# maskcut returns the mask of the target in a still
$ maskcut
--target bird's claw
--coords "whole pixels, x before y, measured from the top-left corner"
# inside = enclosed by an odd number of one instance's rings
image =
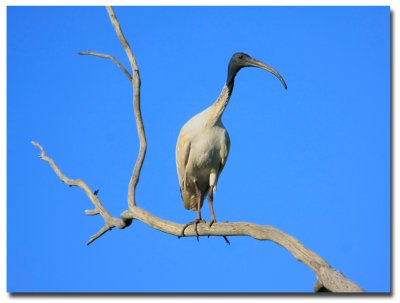
[[[178,237],[179,240],[181,237],[185,237],[185,235],[184,233],[187,227],[194,224],[194,229],[196,234],[196,238],[198,242],[199,240],[199,236],[200,236],[197,229],[197,225],[200,223],[205,223],[207,222],[202,219],[200,218],[201,219],[197,219],[186,224],[184,226],[182,229],[181,233]],[[230,245],[230,242],[226,236],[222,236],[227,244]],[[209,227],[211,227],[217,221],[213,220],[209,223]],[[229,221],[225,221],[224,223],[228,222]],[[207,236],[210,237],[210,235]]]
[[[180,236],[177,237],[180,238],[185,236],[184,232],[186,229],[188,227],[193,224],[194,224],[194,228],[196,235],[197,241],[199,241],[199,236],[197,228],[198,223],[205,223],[205,221],[203,219],[199,218],[186,224],[185,225],[183,228]]]

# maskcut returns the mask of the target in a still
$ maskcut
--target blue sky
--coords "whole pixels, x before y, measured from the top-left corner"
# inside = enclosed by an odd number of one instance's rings
[[[137,191],[138,205],[160,217],[182,223],[194,220],[196,213],[184,210],[180,197],[175,165],[175,145],[180,128],[192,116],[210,105],[220,93],[226,78],[227,64],[233,52],[242,51],[274,67],[289,85],[286,92],[277,79],[262,70],[244,69],[238,73],[232,98],[223,119],[232,143],[228,162],[221,176],[215,200],[216,217],[221,221],[246,221],[274,226],[290,234],[368,291],[383,292],[390,290],[390,16],[388,7],[135,7],[116,7],[115,12],[138,60],[142,81],[142,111],[148,139],[148,150]],[[243,237],[231,237],[230,247],[220,238],[182,239],[154,230],[138,221],[123,231],[113,230],[87,248],[84,242],[104,224],[100,217],[85,217],[84,210],[93,207],[80,189],[64,186],[48,165],[37,158],[38,150],[29,143],[37,139],[69,178],[83,178],[93,189],[98,188],[105,207],[115,216],[125,210],[128,183],[137,154],[138,144],[132,109],[132,90],[125,76],[111,61],[76,55],[80,51],[91,50],[114,55],[128,68],[128,62],[103,7],[8,7],[7,12],[7,276],[7,290],[13,292],[93,291],[126,292],[212,292],[216,291],[267,292],[311,292],[316,275],[276,244]],[[202,215],[209,221],[210,214],[206,203]]]

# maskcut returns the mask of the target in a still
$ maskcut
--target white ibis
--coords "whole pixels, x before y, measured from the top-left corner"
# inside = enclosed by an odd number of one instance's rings
[[[208,201],[211,213],[211,221],[209,225],[211,227],[216,220],[213,205],[213,195],[216,191],[218,179],[226,163],[228,157],[230,146],[230,141],[228,133],[221,120],[222,115],[228,103],[233,90],[235,77],[240,69],[246,67],[257,67],[272,73],[280,80],[286,90],[287,88],[286,83],[279,73],[269,66],[243,53],[235,53],[232,57],[229,63],[227,80],[217,100],[208,108],[191,118],[182,128],[179,135],[176,147],[176,163],[180,189],[184,207],[189,210],[197,211],[197,215],[196,220],[185,225],[182,231],[182,236],[184,236],[184,231],[190,224],[195,224],[195,229],[198,239],[197,224],[202,221],[201,210],[205,196],[208,195]]]

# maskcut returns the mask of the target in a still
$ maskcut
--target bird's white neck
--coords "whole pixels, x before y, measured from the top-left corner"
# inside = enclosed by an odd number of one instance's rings
[[[229,83],[224,85],[223,89],[216,101],[208,108],[209,112],[209,116],[208,114],[210,124],[214,124],[218,122],[220,120],[223,113],[230,99],[233,90],[234,82],[232,81]]]

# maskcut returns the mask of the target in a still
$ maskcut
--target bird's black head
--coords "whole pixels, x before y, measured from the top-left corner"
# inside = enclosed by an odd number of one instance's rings
[[[271,67],[262,62],[255,59],[244,53],[240,52],[238,52],[233,55],[229,63],[228,68],[228,73],[227,84],[232,83],[237,73],[241,68],[248,67],[257,67],[273,73],[282,83],[286,90],[287,88],[286,84],[285,82],[278,72],[276,71]]]
[[[228,67],[228,76],[227,83],[229,83],[234,80],[235,77],[238,71],[242,68],[247,66],[246,63],[251,58],[250,56],[246,54],[241,52],[238,52],[234,54],[230,60]]]

